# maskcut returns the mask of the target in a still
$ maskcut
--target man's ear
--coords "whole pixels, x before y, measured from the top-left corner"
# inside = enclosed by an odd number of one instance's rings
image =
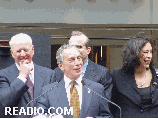
[[[14,57],[13,52],[11,48],[10,50],[11,54],[14,59]]]
[[[91,47],[89,47],[88,46],[87,51],[88,56],[91,51]]]
[[[63,71],[64,70],[63,65],[61,62],[57,62],[58,67]]]
[[[34,45],[32,45],[32,53],[34,56]]]

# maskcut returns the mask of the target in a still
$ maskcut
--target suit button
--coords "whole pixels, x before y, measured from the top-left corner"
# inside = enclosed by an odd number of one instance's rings
[[[141,113],[145,112],[143,111],[145,110],[140,110]]]

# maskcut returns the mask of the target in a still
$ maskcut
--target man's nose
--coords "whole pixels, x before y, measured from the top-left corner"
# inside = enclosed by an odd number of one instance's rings
[[[147,57],[152,58],[152,53],[150,51],[147,55]]]
[[[24,50],[21,50],[21,51],[20,55],[23,56],[27,55],[26,54]]]

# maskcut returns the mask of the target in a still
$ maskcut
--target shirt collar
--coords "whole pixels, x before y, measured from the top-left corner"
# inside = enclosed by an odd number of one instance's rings
[[[69,86],[70,84],[71,86],[71,81],[73,81],[64,75],[65,87],[68,88]],[[81,80],[82,82],[82,77],[81,74],[79,78],[75,80],[80,87],[82,85]]]

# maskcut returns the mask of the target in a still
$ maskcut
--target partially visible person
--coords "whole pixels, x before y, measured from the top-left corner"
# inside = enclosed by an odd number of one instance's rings
[[[155,69],[157,78],[158,78],[158,68]]]
[[[104,90],[106,98],[110,99],[111,97],[111,92],[113,84],[112,85],[112,80],[109,69],[107,69],[107,68],[97,64],[91,61],[88,57],[89,54],[91,50],[91,48],[89,44],[90,40],[89,39],[84,33],[77,31],[73,31],[72,33],[69,41],[69,45],[77,47],[81,53],[83,60],[83,66],[82,73],[82,77],[86,78],[101,84],[104,85]],[[54,77],[52,82],[59,80],[61,80],[63,77],[64,76],[62,71],[58,67],[54,69],[55,73]]]
[[[9,42],[11,49],[10,48],[11,54],[15,61],[15,64],[11,65],[11,66],[4,69],[0,70],[0,117],[3,118],[24,118],[24,117],[28,118],[32,115],[27,115],[26,110],[26,106],[30,101],[39,96],[41,89],[44,85],[49,84],[51,80],[51,77],[53,77],[54,71],[45,67],[40,66],[35,64],[32,60],[34,53],[34,46],[32,43],[32,38],[28,35],[23,33],[19,33],[19,34],[14,35]],[[29,104],[28,107],[32,106],[32,107],[36,105],[37,100],[33,101],[35,102]],[[25,112],[21,113],[19,113],[23,110]]]
[[[153,53],[152,40],[148,39],[149,38],[144,35],[144,33],[138,33],[135,37],[131,38],[124,47],[123,52],[123,66],[119,68],[114,69],[112,73],[113,84],[112,99],[112,100],[120,106],[122,110],[122,117],[125,118],[153,118],[158,117],[158,87],[158,79],[156,78],[156,74],[155,70],[152,66],[152,57]],[[118,108],[112,107],[111,109],[114,117],[120,117]]]
[[[37,109],[40,108],[41,110],[39,113],[42,113],[42,109],[43,111],[44,110],[43,114],[46,115],[52,113],[51,117],[58,117],[58,115],[61,119],[62,115],[65,118],[75,118],[96,117],[112,117],[111,112],[110,114],[109,107],[107,101],[103,99],[99,96],[93,93],[90,89],[94,91],[103,96],[104,96],[104,94],[103,89],[104,89],[103,85],[87,79],[81,76],[82,72],[83,61],[82,60],[82,56],[80,52],[76,47],[68,45],[65,44],[59,48],[56,55],[57,63],[60,69],[63,71],[64,75],[60,82],[55,82],[51,84],[49,84],[42,88],[42,90],[41,94],[43,94],[41,97],[38,102]],[[59,111],[60,115],[59,116],[57,112],[58,108],[60,108],[60,110],[64,110],[64,111]],[[73,109],[73,113],[68,109],[70,109],[71,106]],[[65,113],[65,111],[67,109],[69,113]],[[85,82],[82,84],[83,80]]]

